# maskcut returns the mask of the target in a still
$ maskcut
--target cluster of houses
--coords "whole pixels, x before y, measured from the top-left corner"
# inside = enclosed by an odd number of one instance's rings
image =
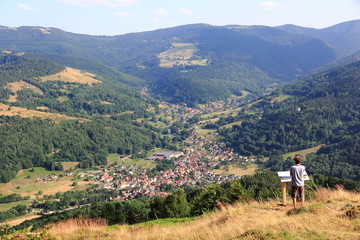
[[[118,164],[109,169],[97,171],[90,171],[79,173],[78,177],[86,177],[94,184],[98,184],[100,188],[117,189],[121,189],[121,194],[116,200],[127,200],[140,195],[149,197],[160,196],[168,196],[168,192],[163,191],[163,186],[167,184],[176,187],[203,185],[207,183],[217,183],[217,184],[239,178],[239,176],[233,175],[223,175],[215,174],[211,171],[225,161],[230,164],[236,162],[253,162],[257,159],[253,157],[243,157],[235,153],[223,143],[212,142],[193,136],[187,140],[191,142],[191,146],[183,151],[185,152],[178,152],[164,151],[156,153],[146,159],[160,163],[165,159],[174,159],[174,167],[165,171],[160,171],[160,174],[151,177],[147,174],[149,170],[132,166],[125,166]]]
[[[66,176],[70,176],[74,173],[70,172],[63,172],[65,173],[57,174],[53,174],[41,177],[36,179],[36,182],[45,182],[43,183],[48,182],[56,181],[61,177]]]

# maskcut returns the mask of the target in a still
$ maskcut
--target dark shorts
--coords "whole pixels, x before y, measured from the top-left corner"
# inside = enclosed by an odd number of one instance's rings
[[[298,193],[300,197],[303,198],[304,198],[305,194],[304,193],[304,186],[292,186],[292,189],[291,194],[292,198],[296,198],[296,197]]]

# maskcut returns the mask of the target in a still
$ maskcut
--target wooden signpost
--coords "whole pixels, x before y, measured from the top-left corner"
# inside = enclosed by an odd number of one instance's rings
[[[286,192],[286,186],[287,182],[291,182],[291,180],[290,171],[282,171],[277,173],[281,181],[282,185],[282,205],[285,206],[286,206],[286,197],[287,193]],[[305,182],[307,180],[310,180],[307,174],[306,176],[305,174],[304,178]]]

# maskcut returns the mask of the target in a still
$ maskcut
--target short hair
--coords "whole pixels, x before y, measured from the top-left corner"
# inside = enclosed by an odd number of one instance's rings
[[[298,156],[294,157],[293,161],[294,160],[296,164],[300,164],[302,162],[302,158],[299,156]]]

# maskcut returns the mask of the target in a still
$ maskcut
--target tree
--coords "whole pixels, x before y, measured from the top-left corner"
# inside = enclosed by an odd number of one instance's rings
[[[165,202],[164,200],[165,210],[167,217],[175,218],[188,217],[190,212],[190,208],[186,198],[186,195],[183,189],[178,189],[176,192],[166,197]]]

